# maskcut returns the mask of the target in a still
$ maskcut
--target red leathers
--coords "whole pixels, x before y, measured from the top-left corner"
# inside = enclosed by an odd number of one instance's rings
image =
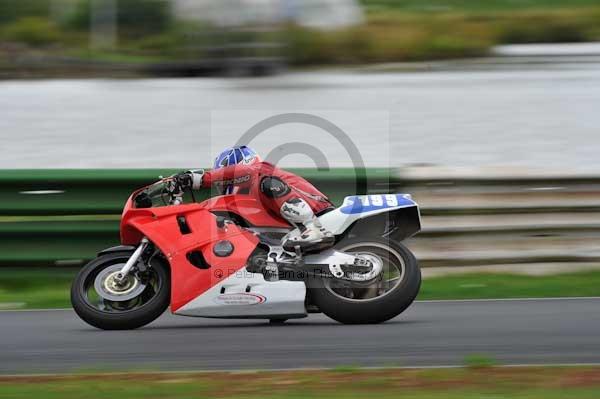
[[[256,162],[251,164],[237,164],[210,171],[206,171],[203,177],[202,186],[206,188],[215,186],[222,192],[229,186],[233,186],[235,193],[251,195],[258,199],[272,212],[276,215],[280,215],[282,207],[286,202],[296,199],[303,199],[316,215],[333,206],[327,197],[306,180],[292,173],[283,170],[267,162]]]

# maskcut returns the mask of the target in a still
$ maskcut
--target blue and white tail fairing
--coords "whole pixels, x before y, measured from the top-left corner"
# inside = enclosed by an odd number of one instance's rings
[[[418,211],[418,204],[412,200],[411,196],[407,194],[376,194],[372,195],[349,196],[345,198],[342,206],[334,210],[323,215],[319,218],[324,227],[336,235],[342,234],[355,222],[361,219],[365,219],[377,215],[395,211],[401,209],[415,207]]]

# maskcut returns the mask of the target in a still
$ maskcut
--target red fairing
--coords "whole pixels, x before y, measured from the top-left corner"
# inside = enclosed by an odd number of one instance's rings
[[[237,272],[244,267],[259,241],[253,233],[230,223],[223,228],[218,228],[215,216],[201,204],[194,204],[142,209],[133,209],[129,199],[124,211],[121,228],[122,243],[126,245],[137,245],[144,235],[158,247],[169,261],[171,268],[171,310],[174,312],[224,279]],[[221,257],[214,255],[213,246],[223,240],[228,240],[233,246],[233,251],[229,256]],[[209,267],[204,269],[192,265],[186,256],[192,251],[200,251]],[[183,216],[190,230],[188,234],[183,233],[176,219]]]
[[[211,198],[201,203],[206,209],[213,211],[230,212],[238,215],[244,218],[251,226],[266,227],[287,228],[291,227],[289,223],[280,217],[273,215],[273,213],[268,211],[264,208],[262,203],[253,196],[247,195],[225,195]]]
[[[138,230],[129,225],[129,220],[134,217],[147,216],[152,217],[153,213],[150,209],[134,209],[133,198],[144,189],[141,189],[134,192],[127,200],[121,216],[120,229],[120,240],[123,245],[131,245],[135,246],[138,245],[143,237],[143,234]]]

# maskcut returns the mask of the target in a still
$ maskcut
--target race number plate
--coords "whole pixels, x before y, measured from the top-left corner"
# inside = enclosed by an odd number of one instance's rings
[[[403,194],[377,194],[375,195],[367,195],[346,197],[343,205],[340,209],[341,212],[345,214],[352,214],[370,212],[390,208],[394,208],[412,206],[416,206],[416,203],[411,199],[409,195]]]

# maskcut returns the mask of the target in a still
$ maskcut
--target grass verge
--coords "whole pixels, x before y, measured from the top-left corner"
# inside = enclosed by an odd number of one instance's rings
[[[600,296],[600,271],[541,276],[529,276],[505,274],[493,274],[481,273],[435,277],[424,280],[418,299],[424,300],[523,298]],[[67,268],[0,268],[0,309],[24,309],[65,308],[70,307],[69,296],[70,285],[77,269]]]
[[[0,268],[0,309],[40,309],[63,308],[70,307],[69,291],[71,283],[78,269],[66,268]]]
[[[568,297],[593,296],[600,296],[600,270],[583,272],[538,276],[533,276],[505,274],[480,273],[434,277],[424,280],[419,297],[420,300],[469,299],[521,298]]]
[[[112,399],[117,391],[120,397],[132,399],[139,398],[168,398],[177,399],[203,397],[260,399],[283,398],[358,398],[363,397],[394,398],[442,398],[449,399],[492,398],[549,399],[570,397],[579,399],[596,398],[600,396],[600,367],[547,367],[507,368],[487,367],[483,368],[435,369],[406,369],[354,370],[342,373],[337,371],[301,371],[226,373],[166,373],[95,375],[82,375],[23,377],[0,377],[0,398],[59,398]]]

